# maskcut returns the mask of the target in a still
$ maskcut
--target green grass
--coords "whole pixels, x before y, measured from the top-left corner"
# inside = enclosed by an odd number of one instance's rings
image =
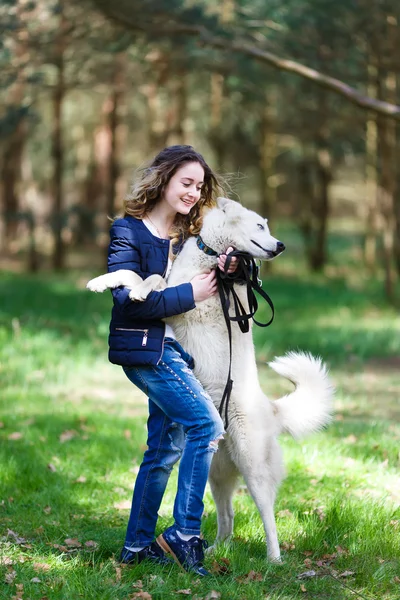
[[[262,523],[244,486],[235,497],[235,538],[206,559],[210,569],[223,564],[228,572],[201,581],[174,568],[153,568],[146,565],[120,569],[115,560],[123,541],[133,483],[145,442],[146,405],[143,396],[126,380],[120,369],[107,363],[107,336],[110,296],[90,294],[83,289],[88,277],[44,275],[33,277],[2,272],[0,290],[1,471],[0,476],[0,597],[7,598],[66,600],[76,599],[121,600],[138,597],[158,599],[181,597],[285,600],[295,598],[341,599],[361,597],[394,600],[400,597],[400,492],[399,473],[400,319],[396,311],[385,303],[379,282],[370,281],[359,271],[341,272],[339,239],[329,278],[310,275],[288,255],[265,278],[265,286],[276,305],[276,320],[270,328],[254,330],[264,391],[274,398],[291,388],[264,364],[275,355],[297,347],[322,355],[330,366],[337,389],[335,421],[327,430],[298,444],[288,437],[282,438],[287,474],[276,503],[277,526],[285,562],[279,566],[267,563]],[[170,523],[177,474],[173,476],[160,512],[159,532]],[[211,542],[216,532],[216,516],[211,496],[207,491],[204,534]],[[298,575],[313,570],[316,576],[300,579]],[[68,546],[67,539],[77,539],[81,547]]]

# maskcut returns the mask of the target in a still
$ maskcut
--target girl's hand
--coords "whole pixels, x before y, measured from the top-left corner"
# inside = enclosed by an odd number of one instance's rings
[[[190,283],[192,284],[194,300],[196,302],[200,302],[204,300],[217,293],[217,285],[216,274],[215,270],[211,271],[211,272],[198,275],[193,278]]]
[[[224,271],[225,261],[226,263],[227,254],[228,254],[234,250],[234,248],[232,247],[228,247],[226,251],[226,253],[222,254],[218,257],[218,266],[221,271]],[[230,265],[227,272],[229,274],[235,272],[238,266],[238,258],[236,257],[232,257]]]

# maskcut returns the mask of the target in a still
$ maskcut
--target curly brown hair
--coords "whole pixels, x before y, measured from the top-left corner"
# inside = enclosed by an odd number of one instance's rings
[[[161,198],[164,190],[171,178],[179,168],[190,162],[195,162],[200,164],[204,171],[204,183],[202,187],[200,199],[186,216],[177,214],[172,228],[170,232],[170,237],[173,243],[199,233],[202,223],[204,208],[210,208],[215,206],[216,197],[224,194],[222,179],[213,172],[204,159],[202,155],[195,151],[193,147],[188,145],[173,145],[165,148],[154,158],[150,164],[139,171],[139,177],[135,178],[130,191],[124,200],[124,216],[130,215],[141,220],[150,212]]]

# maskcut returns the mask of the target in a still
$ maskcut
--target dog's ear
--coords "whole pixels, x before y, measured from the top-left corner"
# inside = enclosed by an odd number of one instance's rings
[[[220,198],[217,198],[217,207],[225,212],[225,210],[228,204],[232,201],[227,198],[222,197],[218,197]]]

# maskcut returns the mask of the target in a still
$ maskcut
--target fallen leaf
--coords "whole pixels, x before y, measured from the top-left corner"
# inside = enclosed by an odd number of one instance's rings
[[[336,546],[337,553],[340,554],[349,554],[349,551],[346,549],[340,546]]]
[[[253,581],[263,581],[263,576],[260,572],[256,572],[252,569],[247,575],[238,579],[243,583],[249,583]]]
[[[304,551],[303,554],[304,555],[308,557],[313,555],[313,551]]]
[[[342,440],[344,441],[342,442],[350,444],[355,444],[357,441],[357,437],[353,434],[351,434]]]
[[[20,536],[12,530],[8,529],[7,532],[7,536],[13,538],[15,543],[18,544],[22,544],[26,542],[26,539]]]
[[[317,576],[317,574],[314,570],[310,570],[297,575],[298,580],[299,579],[304,579],[311,578]]]
[[[0,422],[0,428],[4,428],[4,422]]]
[[[41,580],[39,578],[35,577],[30,580],[33,583],[41,583]]]
[[[56,544],[50,544],[51,546],[52,547],[61,551],[62,552],[68,552],[68,550],[67,546]]]
[[[47,506],[43,508],[43,512],[46,514],[50,514],[52,510],[51,506]]]
[[[21,439],[23,436],[24,435],[20,432],[14,432],[10,434],[9,434],[7,439],[12,441]]]
[[[351,576],[355,574],[355,572],[349,571],[344,571],[343,573],[339,574],[339,577],[347,577]]]
[[[57,470],[54,464],[53,463],[49,463],[47,466],[48,469],[52,472],[56,472]]]
[[[164,581],[159,575],[152,574],[149,578],[149,581],[157,584],[158,585],[164,585],[165,582]]]
[[[130,439],[132,434],[131,435],[131,430],[125,429],[127,430],[124,430],[123,434],[126,440]]]
[[[178,590],[174,593],[178,594],[187,595],[191,595],[192,593],[191,589],[189,588],[187,589]]]
[[[220,597],[221,599],[221,593],[218,592],[214,590],[212,590],[206,595],[204,600],[218,600]]]
[[[148,600],[152,600],[152,596],[147,592],[143,591],[138,591],[140,592],[136,592],[132,595],[129,598],[133,600],[137,599]]]
[[[68,547],[73,548],[78,548],[82,547],[82,545],[77,538],[68,538],[64,540],[64,542]]]
[[[134,582],[133,581],[132,587],[140,589],[144,588],[143,587],[143,582],[142,580],[138,580]]]
[[[78,477],[74,482],[75,483],[86,483],[87,479],[85,476],[82,475]]]
[[[305,566],[307,567],[311,567],[312,566],[312,562],[314,562],[310,559],[308,558],[303,561]]]
[[[126,500],[122,500],[124,501],[117,502],[113,504],[114,508],[121,510],[130,509],[131,507],[131,501]]]
[[[300,587],[301,592],[305,593],[307,592],[306,588],[304,584],[301,584]]]
[[[62,432],[59,437],[59,441],[62,443],[69,441],[75,437],[76,437],[77,433],[75,430],[67,430],[63,432]]]
[[[11,569],[5,575],[5,583],[9,584],[10,585],[12,584],[17,574],[15,570]]]
[[[213,561],[211,569],[210,569],[212,573],[219,574],[225,574],[230,572],[230,563],[229,559],[223,557],[219,559],[219,561],[215,560]]]
[[[295,544],[287,542],[283,542],[280,546],[282,550],[287,551],[294,550],[295,548]]]
[[[276,514],[280,517],[293,517],[293,513],[289,510],[287,509],[285,509],[280,511]]]
[[[34,562],[33,565],[34,570],[37,571],[48,571],[51,569],[50,565],[46,563]]]
[[[24,585],[22,584],[16,584],[16,595],[12,597],[12,600],[23,600],[24,589]]]
[[[400,585],[400,577],[398,576],[394,576],[393,580],[394,582],[395,583],[399,583]]]
[[[119,582],[121,581],[121,569],[120,567],[116,567],[116,581]]]
[[[98,547],[98,543],[94,541],[90,540],[88,541],[86,541],[84,545],[86,546],[84,547],[95,549]]]
[[[320,521],[322,521],[324,520],[326,516],[321,507],[319,507],[315,509],[314,513],[318,515]]]

